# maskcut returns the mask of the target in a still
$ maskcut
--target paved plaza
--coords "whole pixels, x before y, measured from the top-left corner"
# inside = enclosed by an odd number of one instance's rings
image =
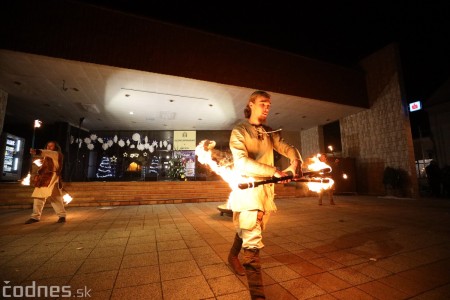
[[[25,225],[32,209],[0,209],[0,273],[3,297],[11,295],[38,298],[38,293],[57,296],[63,299],[67,296],[94,299],[240,299],[250,299],[246,277],[233,274],[225,262],[235,234],[230,216],[221,214],[217,208],[224,202],[102,207],[68,207],[67,223],[59,224],[51,207],[45,208],[42,220],[38,223]],[[266,246],[261,252],[265,290],[268,299],[450,299],[450,199],[409,199],[348,195],[336,195],[334,207],[325,201],[323,206],[318,206],[316,197],[276,199],[279,211],[271,216],[263,240]]]

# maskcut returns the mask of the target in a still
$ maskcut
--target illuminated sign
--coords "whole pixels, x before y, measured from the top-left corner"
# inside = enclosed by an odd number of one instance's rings
[[[409,108],[410,112],[417,111],[422,109],[422,105],[421,101],[415,101],[417,102],[413,102],[409,104]]]
[[[174,146],[174,150],[195,150],[196,146],[196,131],[174,131],[174,143],[173,141]]]

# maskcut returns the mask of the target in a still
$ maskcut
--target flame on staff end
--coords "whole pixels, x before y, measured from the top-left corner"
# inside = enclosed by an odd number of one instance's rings
[[[330,189],[333,186],[334,182],[331,178],[327,177],[314,177],[313,179],[319,180],[323,179],[327,179],[327,182],[308,182],[307,185],[309,189],[310,190],[318,193],[324,190]],[[318,171],[322,169],[329,168],[330,168],[331,171],[331,166],[323,162],[319,159],[321,155],[320,153],[315,156],[311,158],[312,163],[307,166],[308,170],[313,171]]]
[[[21,181],[21,184],[24,185],[28,186],[30,185],[31,175],[29,172],[26,177]]]
[[[243,177],[239,172],[235,170],[231,158],[225,156],[221,151],[214,149],[215,145],[216,145],[215,141],[203,140],[196,146],[195,153],[199,162],[207,166],[214,172],[218,175],[221,176],[224,181],[228,183],[228,184],[232,190],[232,192],[239,189],[238,185],[244,183],[250,183],[254,182],[254,178]],[[227,202],[227,207],[230,208],[230,205],[231,193]]]
[[[37,159],[32,162],[36,165],[36,166],[41,167],[42,165],[43,164],[41,159]]]
[[[65,205],[67,205],[74,199],[66,192],[63,197],[63,201]]]
[[[42,124],[42,121],[41,121],[37,119],[34,121],[34,128],[40,128]]]
[[[30,171],[24,179],[22,179],[21,184],[24,185],[29,186],[31,182],[31,174]],[[39,167],[43,166],[42,165],[42,160],[40,159],[36,159],[32,162]]]
[[[232,189],[237,189],[239,183],[245,182],[249,182],[249,178],[241,175],[233,168],[233,164],[228,158],[221,155],[220,151],[214,149],[216,144],[214,141],[202,140],[196,148],[195,153],[198,157],[198,161],[203,164],[208,166],[213,171],[220,176],[229,184]]]

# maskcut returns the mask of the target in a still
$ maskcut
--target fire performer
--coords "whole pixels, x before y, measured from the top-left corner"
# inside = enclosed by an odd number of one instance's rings
[[[262,179],[270,177],[280,178],[288,175],[301,176],[302,157],[297,149],[283,141],[278,129],[274,131],[269,127],[265,125],[271,105],[271,95],[264,91],[255,91],[251,95],[244,111],[246,120],[235,126],[232,131],[229,143],[233,158],[235,169],[245,176]],[[251,299],[265,299],[264,289],[262,279],[260,257],[260,249],[264,247],[262,240],[262,232],[266,225],[271,212],[276,212],[276,207],[274,200],[274,184],[265,184],[256,187],[238,191],[234,191],[230,197],[230,208],[233,212],[233,222],[237,232],[228,257],[228,262],[235,273],[247,276]],[[290,159],[290,166],[282,171],[277,169],[274,165],[274,157],[273,150]],[[242,265],[238,257],[242,247],[244,252]],[[285,183],[289,181],[281,181]]]
[[[55,141],[49,141],[46,145],[46,149],[30,149],[30,153],[33,155],[42,155],[42,164],[38,171],[39,179],[34,182],[35,188],[31,196],[34,198],[33,209],[30,219],[25,222],[25,224],[30,224],[41,221],[40,220],[42,212],[47,199],[50,199],[52,207],[59,218],[57,222],[63,224],[66,220],[66,213],[62,195],[63,193],[60,175],[63,165],[63,156],[59,144]]]

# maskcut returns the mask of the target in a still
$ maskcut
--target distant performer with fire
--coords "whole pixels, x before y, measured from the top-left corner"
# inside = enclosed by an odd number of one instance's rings
[[[38,175],[33,179],[35,188],[31,196],[34,198],[33,209],[30,219],[25,222],[25,224],[29,224],[39,222],[41,217],[42,212],[47,199],[49,199],[55,212],[59,218],[57,222],[63,224],[66,220],[66,214],[62,194],[63,195],[60,175],[63,165],[63,156],[59,144],[55,141],[49,141],[46,146],[46,149],[30,149],[30,153],[33,155],[42,155],[42,164],[38,171]]]
[[[283,141],[280,134],[280,130],[273,130],[265,125],[271,106],[271,95],[264,91],[256,91],[251,94],[244,112],[246,120],[235,126],[232,131],[229,143],[234,163],[234,168],[244,175],[258,180],[274,177],[278,178],[290,175],[301,177],[302,157],[297,149]],[[262,279],[260,257],[260,249],[264,247],[262,240],[262,231],[265,227],[271,212],[275,212],[277,208],[274,202],[274,184],[270,183],[243,190],[233,192],[230,198],[229,206],[233,213],[233,222],[237,232],[228,257],[228,262],[235,273],[247,276],[251,299],[265,299],[264,289]],[[290,166],[281,172],[274,165],[274,150],[280,154],[290,159]],[[242,247],[244,252],[242,265],[238,257]]]

